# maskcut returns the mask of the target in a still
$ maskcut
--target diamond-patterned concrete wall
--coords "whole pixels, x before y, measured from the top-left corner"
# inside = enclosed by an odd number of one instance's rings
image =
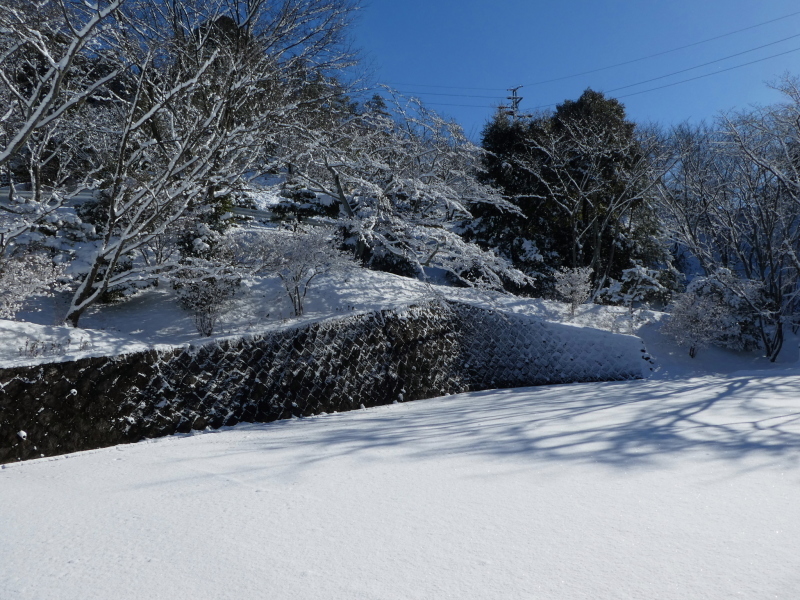
[[[262,422],[424,398],[472,390],[579,381],[641,378],[644,352],[640,339],[551,323],[530,317],[499,312],[456,303],[433,303],[425,305],[354,316],[236,340],[162,352],[151,351],[114,357],[89,358],[64,363],[0,370],[0,462],[71,452],[246,421]]]
[[[460,304],[453,307],[457,313],[462,347],[462,358],[470,388],[474,390],[574,382],[623,380],[642,377],[644,362],[632,360],[637,354],[646,361],[648,357],[640,339],[588,328],[581,328],[542,320],[523,315],[487,310],[472,306]]]

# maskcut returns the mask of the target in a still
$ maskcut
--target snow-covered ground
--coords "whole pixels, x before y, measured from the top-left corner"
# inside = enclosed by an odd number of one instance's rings
[[[800,582],[800,379],[794,369],[770,373],[544,387],[476,393],[262,425],[252,425],[10,465],[0,471],[0,599],[305,598],[311,599],[508,598],[575,599],[796,599]]]
[[[583,327],[593,327],[628,334],[633,332],[626,308],[584,304],[571,319],[566,304],[544,300],[524,298],[472,289],[463,289],[428,284],[413,279],[356,268],[352,272],[322,277],[310,288],[303,318],[292,318],[291,305],[277,278],[256,279],[248,282],[218,323],[213,338],[246,335],[361,312],[366,312],[446,298]],[[202,343],[209,340],[198,335],[190,315],[177,306],[174,292],[165,285],[146,290],[125,303],[107,306],[95,305],[82,318],[79,330],[54,324],[66,309],[57,300],[45,299],[18,315],[19,321],[0,320],[0,366],[18,366],[137,351],[149,348]],[[737,369],[765,369],[784,368],[798,363],[798,338],[790,333],[777,364],[771,364],[756,353],[735,353],[711,348],[700,350],[700,360],[689,359],[686,350],[673,346],[658,333],[658,323],[664,314],[646,311],[637,315],[635,334],[643,338],[650,352],[656,359],[657,376],[668,377],[730,372]]]
[[[655,376],[645,381],[581,384],[483,392],[268,424],[249,425],[4,466],[0,470],[0,599],[281,598],[323,599],[494,598],[581,599],[796,598],[800,587],[800,378],[797,337],[790,335],[777,365],[751,354],[703,348],[694,360],[659,334],[660,313],[644,313],[638,331],[656,362]],[[360,271],[322,281],[311,292],[303,320],[289,319],[289,306],[275,280],[255,281],[219,323],[219,336],[236,335],[445,296],[570,324],[631,332],[623,309],[584,305],[573,320],[559,303],[444,288],[379,273]],[[151,289],[123,306],[98,307],[85,316],[81,331],[51,326],[58,304],[24,315],[30,322],[0,322],[0,364],[18,364],[200,341],[189,316],[175,306],[169,289]],[[27,340],[49,341],[52,347],[36,356],[18,349]]]
[[[114,305],[95,305],[82,317],[79,329],[55,325],[65,312],[64,299],[43,298],[18,315],[18,321],[0,320],[0,365],[11,366],[70,360],[84,356],[98,356],[128,352],[167,345],[197,344],[209,340],[198,335],[190,314],[177,307],[174,290],[167,285],[146,290],[126,302]],[[216,326],[214,338],[243,335],[362,312],[366,312],[424,302],[445,297],[497,308],[537,315],[550,320],[563,321],[566,309],[563,305],[470,289],[461,289],[430,284],[396,275],[356,268],[345,274],[330,275],[316,280],[309,290],[303,318],[293,318],[291,305],[278,277],[248,280]],[[576,324],[598,326],[598,318],[577,317]],[[607,320],[605,311],[601,316]]]
[[[46,298],[18,315],[18,321],[0,320],[0,365],[11,366],[68,360],[86,356],[98,356],[136,351],[153,347],[202,343],[210,339],[199,336],[190,314],[178,307],[174,291],[167,285],[145,290],[126,302],[114,305],[95,305],[82,317],[79,329],[55,325],[64,311],[63,300]],[[248,280],[216,325],[214,339],[266,331],[359,312],[363,312],[429,300],[442,293],[437,288],[412,279],[355,268],[351,273],[321,278],[308,291],[305,314],[302,318],[293,318],[290,302],[277,277]],[[27,351],[26,345],[38,344],[37,351]]]

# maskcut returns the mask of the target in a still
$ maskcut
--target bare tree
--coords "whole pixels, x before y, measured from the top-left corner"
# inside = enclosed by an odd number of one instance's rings
[[[426,267],[439,267],[464,284],[502,288],[505,280],[524,285],[529,279],[500,257],[464,240],[457,231],[460,222],[471,217],[471,210],[478,204],[491,204],[502,210],[517,212],[516,208],[504,200],[494,189],[480,183],[476,177],[481,151],[468,140],[459,126],[428,109],[416,99],[407,99],[389,91],[389,104],[376,97],[362,110],[343,110],[336,122],[323,129],[301,126],[296,129],[296,150],[291,159],[294,176],[314,192],[329,195],[337,200],[351,234],[358,238],[357,256],[388,256],[406,265],[422,278]]]
[[[591,267],[583,267],[573,268],[563,267],[555,273],[556,283],[555,290],[564,300],[570,304],[570,316],[574,317],[577,308],[588,300],[591,294],[591,277],[592,271]]]
[[[670,228],[676,242],[693,256],[705,277],[714,277],[717,272],[730,273],[734,276],[719,278],[719,283],[747,305],[756,324],[765,354],[774,362],[782,348],[785,325],[794,320],[798,310],[800,271],[800,171],[800,130],[797,125],[800,114],[800,96],[794,83],[786,80],[781,87],[789,101],[781,105],[721,117],[713,127],[679,128],[673,134],[674,149],[679,160],[662,187],[663,202],[668,212]]]
[[[286,121],[296,108],[296,73],[304,68],[325,69],[347,66],[352,58],[342,39],[353,5],[346,0],[290,0],[277,5],[261,0],[183,0],[172,2],[153,0],[130,0],[124,11],[125,27],[113,42],[125,69],[120,90],[111,89],[103,110],[108,128],[99,133],[108,150],[103,191],[107,214],[102,243],[91,268],[76,291],[66,318],[75,327],[84,311],[110,288],[178,267],[175,263],[145,265],[125,272],[117,269],[122,257],[140,249],[177,224],[190,207],[212,203],[239,187],[249,174],[260,172],[264,158],[260,151],[270,143],[279,123]]]
[[[270,231],[266,230],[234,232],[228,241],[236,264],[255,275],[276,275],[280,278],[284,288],[292,304],[294,315],[299,317],[303,315],[306,296],[314,280],[324,275],[346,270],[355,265],[352,255],[339,249],[336,232],[332,228],[315,227],[308,231],[294,230]]]
[[[82,159],[91,146],[81,112],[87,102],[120,73],[106,58],[108,29],[113,28],[123,0],[106,0],[92,4],[70,0],[13,0],[0,5],[0,103],[3,107],[0,116],[0,166],[8,172],[9,192],[7,201],[0,201],[0,261],[18,238],[46,220],[69,199],[93,181],[93,172]],[[18,194],[14,185],[15,178],[21,178],[28,188],[24,195]]]
[[[114,20],[124,0],[104,0],[91,3],[69,0],[11,0],[0,5],[0,79],[6,101],[10,101],[0,119],[6,127],[6,137],[0,149],[0,166],[5,163],[24,146],[31,135],[64,117],[67,112],[79,106],[118,74],[117,70],[99,68],[102,63],[96,61],[92,66],[86,65],[87,54],[102,54],[106,35],[104,26]]]

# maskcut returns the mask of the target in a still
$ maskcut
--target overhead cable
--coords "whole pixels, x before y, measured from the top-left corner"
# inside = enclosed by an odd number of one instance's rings
[[[800,47],[787,51],[738,65],[713,72],[705,74],[649,89],[618,96],[616,98],[623,98],[650,92],[658,90],[715,75],[761,62],[781,56],[800,51]]]
[[[667,88],[689,82],[709,77],[769,60],[775,58],[800,51],[800,46],[793,49],[723,69],[674,82],[648,89],[617,96],[615,97],[619,99],[647,93]],[[440,103],[429,103],[425,103],[434,106],[451,106],[473,108],[496,108],[496,106],[486,105],[475,105]],[[534,107],[530,110],[536,110],[555,106],[559,103],[551,103]]]
[[[727,60],[736,57],[782,43],[786,41],[800,37],[800,34],[794,34],[785,38],[732,54],[710,61],[668,73],[663,75],[607,90],[608,93],[626,89],[667,78]],[[400,93],[406,95],[423,94],[431,96],[496,99],[497,96],[476,95],[429,92],[422,92],[406,90],[399,90]]]
[[[796,34],[777,41],[762,45],[757,47],[733,54],[698,65],[680,70],[653,78],[635,83],[607,90],[608,93],[616,91],[630,88],[666,78],[700,68],[714,64],[761,49],[781,43],[794,38],[800,37],[800,34]]]
[[[639,62],[710,42],[782,20],[798,15],[800,10],[792,13],[760,23],[702,40],[674,48],[669,50],[663,51],[638,58],[595,69],[561,77],[525,84],[527,86],[540,85],[550,83],[594,73]]]
[[[796,11],[791,13],[769,20],[732,31],[656,53],[610,65],[582,72],[546,80],[525,84],[527,86],[532,86],[561,81],[568,79],[598,72],[643,61],[707,43],[746,31],[754,29],[799,15],[800,11]],[[409,83],[395,82],[390,85],[399,86],[406,86],[443,89],[489,91],[505,91],[506,88],[476,87]],[[463,97],[481,97],[479,96],[468,96]],[[425,92],[432,95],[432,92]]]

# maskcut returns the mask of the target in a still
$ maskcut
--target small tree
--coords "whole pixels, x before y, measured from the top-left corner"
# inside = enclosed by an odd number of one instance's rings
[[[342,270],[354,265],[352,256],[336,247],[336,235],[332,229],[317,227],[307,232],[301,230],[287,231],[253,231],[239,232],[231,237],[233,252],[237,262],[253,274],[260,275],[276,275],[280,278],[284,288],[292,304],[294,315],[299,317],[303,315],[305,298],[313,280],[319,276]]]
[[[576,308],[589,299],[592,287],[591,281],[592,267],[585,267],[571,268],[563,267],[554,274],[556,281],[556,291],[564,300],[570,304],[570,315],[574,317]]]
[[[661,331],[673,339],[678,345],[688,348],[689,356],[694,358],[699,348],[704,348],[713,343],[720,330],[729,319],[729,315],[725,308],[710,297],[698,297],[691,293],[684,293],[676,296],[671,308],[669,320],[662,326]]]
[[[697,278],[687,288],[686,292],[676,295],[670,308],[670,318],[662,327],[662,332],[672,338],[681,346],[688,347],[689,355],[694,358],[698,350],[711,344],[735,350],[752,350],[759,346],[755,320],[749,312],[749,303],[742,300],[738,294],[730,291],[726,285],[726,280],[731,277],[722,271],[717,277]],[[759,290],[751,284],[747,294],[754,303]]]
[[[241,283],[241,277],[233,268],[211,261],[196,258],[188,259],[182,268],[173,275],[173,286],[177,293],[179,306],[191,313],[198,332],[205,337],[212,335],[217,321],[229,305]]]
[[[620,280],[611,280],[609,286],[600,292],[601,299],[612,304],[627,307],[631,316],[637,306],[645,306],[650,303],[654,302],[664,306],[668,302],[671,292],[669,288],[662,283],[665,274],[673,277],[677,274],[671,269],[659,271],[645,267],[637,263],[634,267],[623,270]],[[675,282],[669,282],[669,286]]]
[[[4,257],[0,262],[0,318],[12,320],[28,298],[37,294],[51,294],[54,283],[64,269],[54,265],[50,256],[40,252],[24,252]]]

